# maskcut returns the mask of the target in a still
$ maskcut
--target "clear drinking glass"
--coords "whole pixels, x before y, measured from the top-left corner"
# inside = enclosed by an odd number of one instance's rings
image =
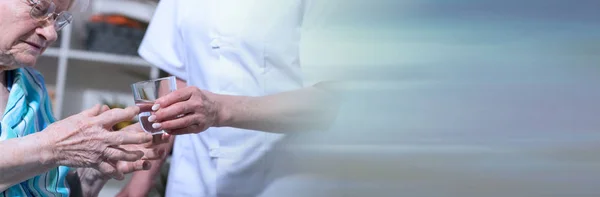
[[[176,79],[173,75],[172,77],[161,78],[153,80],[143,81],[135,83],[131,85],[133,93],[135,103],[140,109],[139,117],[139,121],[145,131],[152,134],[160,134],[164,133],[164,130],[156,129],[152,128],[152,123],[148,121],[148,117],[154,113],[152,107],[154,104],[155,100],[167,94],[176,90]]]

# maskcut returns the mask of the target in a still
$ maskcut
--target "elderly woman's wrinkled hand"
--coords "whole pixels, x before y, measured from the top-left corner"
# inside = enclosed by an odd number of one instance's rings
[[[118,171],[124,174],[132,173],[132,172],[150,169],[151,163],[147,160],[157,160],[162,158],[166,156],[165,146],[169,140],[171,136],[167,134],[160,135],[153,135],[153,141],[141,144],[132,144],[122,145],[121,148],[131,151],[133,150],[142,151],[144,155],[141,160],[133,161],[117,161],[115,166]],[[81,177],[89,178],[93,179],[98,178],[105,180],[112,178],[102,173],[96,169],[90,168],[82,168],[78,171]],[[130,125],[118,131],[119,132],[144,133],[144,132],[139,123],[137,124]]]
[[[152,135],[141,132],[112,132],[111,129],[113,125],[125,120],[130,120],[139,113],[139,108],[135,107],[131,107],[124,109],[114,109],[108,110],[108,107],[99,105],[90,109],[57,122],[49,126],[44,131],[51,132],[50,147],[53,147],[46,153],[49,162],[54,162],[59,165],[74,167],[90,167],[96,169],[104,175],[120,180],[123,179],[123,174],[122,169],[126,168],[128,164],[119,161],[135,162],[133,163],[143,166],[143,161],[137,161],[144,157],[144,151],[138,150],[128,150],[122,147],[123,145],[134,144],[144,144],[152,141]]]
[[[142,151],[145,155],[139,160],[134,162],[122,161],[118,162],[117,165],[118,170],[126,174],[136,171],[142,170],[146,170],[150,168],[150,164],[147,160],[156,160],[160,159],[165,156],[166,152],[165,144],[169,141],[170,135],[166,134],[155,134],[152,141],[147,143],[139,144],[132,144],[122,145],[121,148],[131,151]],[[126,127],[117,132],[136,133],[145,133],[140,124],[138,123]]]
[[[168,142],[171,136],[165,133],[163,134],[158,134],[152,135],[153,138],[151,142],[140,144],[131,144],[120,146],[128,150],[138,150],[144,152],[144,155],[142,159],[147,160],[154,160],[159,159],[164,155],[164,150],[158,148],[162,145]],[[137,133],[145,133],[140,124],[136,123],[128,126],[118,131],[120,132]]]

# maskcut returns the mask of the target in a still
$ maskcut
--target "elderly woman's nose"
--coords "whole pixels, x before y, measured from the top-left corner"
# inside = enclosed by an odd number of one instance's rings
[[[49,42],[53,42],[57,40],[57,36],[58,36],[54,25],[50,24],[51,25],[46,25],[42,27],[38,27],[36,30],[36,33],[41,36],[45,38],[45,40]]]

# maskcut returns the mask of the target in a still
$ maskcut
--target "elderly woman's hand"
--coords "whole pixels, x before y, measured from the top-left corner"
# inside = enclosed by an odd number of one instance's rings
[[[108,110],[106,106],[98,106],[92,108],[78,114],[57,122],[47,127],[43,132],[51,132],[49,142],[52,148],[45,153],[47,161],[60,165],[74,167],[90,167],[98,170],[104,175],[120,180],[124,178],[121,170],[128,164],[119,161],[137,162],[139,165],[144,163],[139,161],[144,155],[144,151],[138,150],[127,150],[121,145],[150,143],[153,137],[149,134],[141,132],[112,132],[111,127],[117,123],[126,120],[130,120],[139,112],[139,108],[135,107],[131,107],[124,109],[116,109]]]
[[[154,160],[161,159],[165,154],[165,148],[161,146],[168,142],[170,135],[166,134],[157,134],[153,136],[153,141],[141,144],[134,144],[122,145],[121,147],[127,150],[143,151],[144,155],[141,161],[131,162],[126,162],[118,163],[117,168],[125,174],[141,170],[145,170],[149,168],[149,163],[142,160]],[[130,125],[118,131],[118,132],[137,133],[145,133],[140,124],[138,123],[136,124]]]
[[[124,174],[132,173],[132,172],[150,169],[151,163],[147,160],[156,160],[165,157],[165,150],[163,146],[169,141],[170,136],[166,134],[161,135],[153,135],[153,141],[141,144],[130,144],[119,146],[122,148],[130,151],[134,150],[143,152],[144,154],[141,160],[133,161],[116,161],[115,165],[118,171]],[[80,181],[82,194],[84,196],[98,196],[98,194],[104,185],[111,177],[110,177],[94,168],[78,168],[77,171]],[[115,132],[140,133],[144,133],[139,123],[137,124],[131,125]]]

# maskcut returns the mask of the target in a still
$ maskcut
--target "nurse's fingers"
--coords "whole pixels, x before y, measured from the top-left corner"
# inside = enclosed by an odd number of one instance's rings
[[[152,108],[152,110],[156,111],[161,108],[164,108],[176,103],[184,101],[189,100],[193,94],[198,88],[191,86],[180,89],[179,89],[164,96],[159,98],[155,101],[155,105]]]

